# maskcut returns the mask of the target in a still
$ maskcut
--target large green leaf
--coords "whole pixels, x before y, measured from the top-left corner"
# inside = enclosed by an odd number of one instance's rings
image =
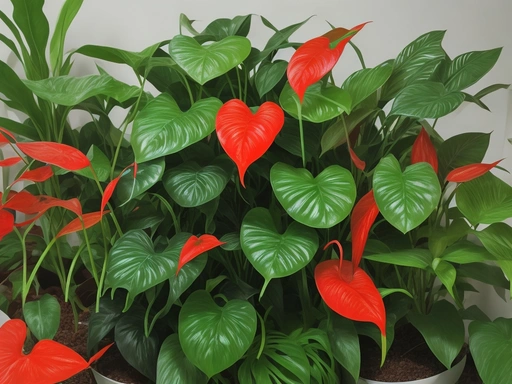
[[[115,326],[123,314],[123,310],[125,299],[125,294],[117,294],[113,300],[107,296],[103,296],[100,300],[98,312],[92,310],[91,312],[88,324],[87,352],[90,356],[93,350],[98,344]]]
[[[464,218],[457,218],[450,223],[449,226],[440,226],[431,230],[428,240],[428,247],[434,257],[440,257],[446,248],[467,235],[471,229]]]
[[[228,368],[240,359],[249,348],[255,336],[257,324],[256,312],[254,308],[249,302],[235,299],[228,302],[222,307],[218,306],[206,291],[196,291],[190,295],[180,311],[178,329],[180,342],[184,353],[190,361],[210,378],[214,375]]]
[[[106,74],[99,75],[91,75],[83,77],[65,76],[54,77],[37,81],[25,80],[24,82],[27,87],[39,97],[56,104],[67,106],[74,106],[91,97],[102,95],[110,97],[120,102],[123,102],[138,95],[140,91],[139,87],[131,86],[119,81]]]
[[[475,163],[480,163],[483,159],[489,145],[490,137],[490,133],[472,132],[460,134],[449,138],[441,144],[438,152],[440,177],[444,179],[449,172],[456,168]]]
[[[447,91],[460,91],[474,84],[490,71],[497,61],[500,55],[502,49],[500,48],[484,51],[474,51],[462,54],[453,59],[448,69],[448,78],[445,85]]]
[[[287,117],[285,120],[284,126],[276,137],[274,142],[279,146],[295,156],[301,157],[302,152],[301,145],[299,123],[296,119]],[[319,143],[321,131],[310,123],[305,122],[303,131],[305,156],[307,160],[317,156],[319,149]]]
[[[156,159],[139,165],[138,166],[137,173],[135,178],[129,177],[122,177],[116,187],[117,195],[120,200],[124,202],[137,197],[157,183],[163,176],[165,165],[164,159]]]
[[[462,240],[457,242],[451,246],[446,249],[442,254],[441,259],[454,263],[461,264],[465,264],[478,262],[482,262],[497,259],[492,254],[483,247],[472,242],[466,240]]]
[[[448,369],[450,368],[452,363],[459,353],[464,343],[464,337],[465,333],[463,320],[454,305],[444,300],[434,303],[430,314],[424,315],[425,314],[412,313],[407,316],[409,320],[421,333],[430,349],[443,365]]]
[[[455,294],[453,289],[456,279],[457,275],[455,267],[450,263],[444,260],[439,258],[435,258],[432,263],[432,268],[439,279],[448,291],[452,297],[456,300],[457,304],[459,304],[458,298]]]
[[[365,259],[383,263],[415,268],[426,269],[431,265],[433,258],[431,254],[428,250],[415,248],[411,249],[405,250],[388,253],[383,253],[367,255],[364,256]]]
[[[395,115],[409,116],[421,119],[425,119],[430,118],[434,119],[442,117],[457,109],[461,105],[464,100],[464,96],[461,92],[455,91],[449,91],[440,83],[424,81],[424,82],[413,84],[407,87],[400,92],[394,102],[390,114]]]
[[[343,112],[350,113],[352,104],[351,97],[347,91],[333,85],[329,84],[325,86],[319,82],[308,87],[301,105],[297,95],[288,82],[284,87],[279,97],[279,101],[282,108],[293,117],[298,118],[299,114],[299,106],[301,106],[301,115],[304,120],[310,121],[316,123],[320,123],[334,118],[341,115]]]
[[[280,162],[271,167],[270,178],[273,190],[279,202],[292,218],[302,224],[315,228],[329,228],[337,224],[347,217],[351,210],[356,198],[356,191],[354,179],[349,171],[337,165],[332,165],[326,168],[315,178],[305,168],[296,168]]]
[[[481,231],[475,231],[473,232],[483,244],[486,249],[498,260],[507,261],[512,261],[512,227],[511,227],[505,223],[495,223]]]
[[[256,338],[254,343],[246,358],[238,370],[238,379],[240,383],[255,384],[287,383],[292,384],[309,384],[311,380],[310,365],[305,351],[297,341],[281,333],[271,331],[266,336],[265,342],[260,356],[259,351],[261,340],[260,335]]]
[[[509,289],[509,281],[505,277],[503,271],[499,267],[486,263],[477,262],[473,263],[464,264],[458,267],[458,275],[462,277],[467,277],[487,284],[506,289]]]
[[[163,179],[164,187],[174,201],[183,207],[196,207],[206,203],[214,199],[222,193],[229,180],[230,174],[226,171],[226,167],[220,162],[203,167],[194,162],[190,161],[182,164],[166,172]]]
[[[350,95],[352,99],[352,107],[356,106],[382,86],[388,79],[391,75],[393,68],[393,60],[389,60],[373,68],[368,68],[362,69],[354,73],[347,78],[342,85],[342,89],[346,90]]]
[[[61,9],[50,43],[50,51],[49,49],[51,67],[55,75],[58,74],[62,65],[62,60],[64,52],[64,43],[67,32],[73,20],[82,6],[83,0],[66,0]]]
[[[143,230],[133,230],[126,233],[119,238],[111,250],[108,261],[105,285],[105,289],[112,288],[112,294],[119,288],[125,288],[128,292],[125,310],[131,305],[135,296],[168,279],[171,284],[171,289],[180,294],[191,284],[200,273],[206,264],[206,258],[200,257],[195,259],[185,265],[176,277],[176,272],[180,253],[183,246],[191,235],[183,232],[173,237],[166,248],[160,252],[155,251],[152,241]]]
[[[156,383],[159,384],[191,384],[189,383],[199,384],[207,382],[207,377],[197,368],[190,362],[183,352],[179,339],[178,334],[172,334],[166,338],[161,347],[158,357]]]
[[[240,233],[240,240],[243,252],[254,267],[265,279],[265,283],[260,295],[263,296],[265,288],[272,278],[279,278],[288,276],[300,270],[310,262],[318,249],[318,236],[315,230],[295,222],[291,223],[283,234],[278,233],[270,213],[266,208],[254,208],[246,214],[243,220]]]
[[[441,190],[436,173],[428,163],[420,162],[407,167],[403,173],[399,163],[393,155],[389,155],[381,160],[375,169],[373,180],[373,188],[376,202],[381,213],[387,221],[402,232],[406,233],[421,224],[432,212],[436,207],[441,196]]]
[[[144,308],[138,305],[133,307],[130,311],[122,316],[115,326],[115,339],[117,347],[126,361],[144,375],[154,381],[156,381],[156,369],[160,343],[157,333],[154,330],[147,338],[144,329]]]
[[[273,89],[276,84],[281,80],[286,72],[288,62],[281,60],[276,61],[265,65],[259,69],[255,76],[255,85],[258,93],[262,99],[266,94]]]
[[[394,63],[393,73],[383,89],[383,100],[389,100],[396,96],[397,93],[408,85],[414,82],[429,79],[439,64],[446,56],[441,44],[446,31],[433,31],[422,35],[405,47],[397,57]]]
[[[510,368],[512,365],[512,319],[499,318],[492,322],[473,321],[469,327],[469,333],[470,337],[469,342],[470,350],[479,374],[485,384],[510,384]]]
[[[169,47],[169,52],[172,59],[191,77],[201,85],[228,72],[230,70],[242,63],[245,58],[249,55],[251,48],[251,43],[247,38],[239,36],[228,36],[220,41],[202,47],[195,39],[187,36],[177,35],[171,41]]]
[[[232,19],[224,18],[217,19],[213,21],[199,34],[194,38],[198,41],[203,41],[205,36],[207,40],[204,41],[209,41],[211,36],[216,42],[230,36],[242,36],[246,37],[250,29],[251,19],[252,15],[244,15],[242,16],[236,16]]]
[[[512,217],[512,187],[488,171],[485,175],[459,185],[456,191],[456,198],[457,206],[462,213],[469,221],[472,225],[497,223]]]
[[[30,301],[26,303],[23,309],[23,314],[27,325],[36,338],[40,340],[45,339],[53,339],[58,330],[60,323],[60,316],[61,310],[59,302],[55,297],[45,293],[42,297],[34,301]]]
[[[210,98],[199,100],[187,112],[182,112],[174,99],[170,95],[162,94],[145,106],[139,113],[134,121],[131,139],[136,161],[140,163],[180,151],[190,145],[195,143],[204,138],[214,131],[216,114],[222,105],[221,101],[215,98]]]
[[[352,321],[335,314],[331,314],[332,325],[328,332],[329,339],[334,357],[350,374],[356,382],[359,377],[361,360],[359,338],[355,327]]]
[[[11,133],[25,137],[30,139],[36,141],[41,139],[36,129],[32,126],[26,125],[6,118],[0,117],[0,126],[10,131]]]

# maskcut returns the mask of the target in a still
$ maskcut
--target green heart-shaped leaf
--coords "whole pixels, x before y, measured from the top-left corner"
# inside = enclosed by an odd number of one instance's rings
[[[257,323],[256,312],[254,308],[249,302],[237,299],[229,301],[222,308],[217,305],[206,291],[196,291],[190,295],[180,311],[178,329],[180,342],[184,353],[189,360],[209,377],[214,375],[228,368],[241,358],[249,348],[254,339]]]
[[[123,314],[122,310],[123,310],[125,299],[125,294],[117,294],[113,300],[107,296],[103,296],[100,300],[99,311],[91,311],[91,312],[88,324],[87,354],[92,355],[93,350],[98,344],[115,326]]]
[[[315,230],[294,222],[289,226],[283,234],[278,233],[270,213],[266,208],[254,208],[244,217],[241,228],[240,239],[243,252],[254,267],[265,279],[265,283],[260,295],[263,296],[265,288],[272,278],[279,278],[288,276],[300,270],[310,262],[318,249],[318,237]]]
[[[282,60],[277,60],[277,61],[267,64],[261,67],[258,71],[255,76],[255,85],[258,92],[261,98],[267,93],[273,89],[276,84],[282,79],[286,71],[288,63]]]
[[[229,180],[229,174],[220,164],[214,164],[203,167],[194,162],[187,162],[166,172],[163,179],[164,187],[174,201],[182,207],[196,207],[206,203],[214,199],[222,193]]]
[[[273,190],[278,200],[290,216],[299,223],[315,228],[329,228],[337,224],[347,217],[353,206],[356,196],[356,189],[354,179],[349,171],[337,165],[332,165],[324,169],[315,179],[307,169],[293,167],[283,163],[277,163],[271,168],[270,177]]]
[[[31,331],[38,340],[47,339],[53,339],[58,330],[60,323],[60,316],[61,310],[59,302],[55,297],[45,293],[40,299],[26,303],[23,309],[23,314],[26,322]]]
[[[170,40],[169,51],[171,57],[189,76],[202,85],[209,81],[222,75],[243,62],[248,56],[251,50],[251,43],[247,38],[239,36],[228,36],[220,41],[202,47],[195,39],[187,36],[179,35]]]
[[[145,106],[139,113],[134,122],[131,142],[135,155],[136,162],[140,163],[166,155],[178,152],[186,147],[199,141],[207,136],[215,130],[215,117],[222,104],[220,100],[213,98],[202,99],[193,104],[188,111],[182,112],[174,99],[166,94],[161,94]]]
[[[381,160],[375,169],[373,181],[374,196],[380,211],[388,222],[403,233],[407,232],[421,224],[432,212],[436,207],[441,196],[441,190],[436,173],[428,163],[420,162],[407,167],[403,174],[399,163],[393,155],[389,155]]]
[[[156,184],[162,177],[165,167],[165,163],[163,159],[158,159],[145,163],[139,165],[135,178],[131,177],[122,177],[119,181],[116,187],[117,196],[123,203],[140,195]]]
[[[307,89],[302,103],[301,114],[303,119],[309,121],[316,123],[320,123],[334,118],[345,112],[349,114],[351,110],[352,102],[351,98],[348,92],[338,87],[328,84],[326,87],[319,82],[312,85]],[[293,117],[298,118],[300,102],[298,96],[288,83],[284,87],[280,95],[279,101],[282,108]]]
[[[199,257],[188,263],[182,269],[177,277],[176,272],[180,253],[183,246],[190,236],[190,234],[182,232],[173,237],[170,241],[166,249],[161,252],[155,251],[151,240],[143,230],[132,230],[120,237],[112,248],[108,259],[105,289],[112,288],[112,294],[119,288],[125,288],[128,292],[125,310],[130,306],[136,295],[168,279],[171,284],[171,292],[178,296],[191,284],[200,273],[206,264],[205,258]]]
[[[157,375],[156,384],[166,384],[171,383],[176,384],[203,383],[207,383],[207,377],[189,361],[183,352],[179,339],[178,334],[173,334],[168,336],[162,345],[159,353],[157,365]]]

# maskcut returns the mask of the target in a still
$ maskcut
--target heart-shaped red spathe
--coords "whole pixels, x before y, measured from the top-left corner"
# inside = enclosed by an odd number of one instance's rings
[[[355,206],[352,212],[350,226],[351,226],[352,246],[352,261],[355,268],[358,268],[361,259],[363,255],[369,232],[375,220],[379,213],[379,210],[375,200],[373,190],[372,190],[361,198]]]
[[[26,325],[22,320],[8,320],[0,329],[0,384],[52,384],[66,380],[74,375],[87,368],[92,363],[101,357],[111,345],[102,349],[87,362],[78,353],[63,345],[52,340],[42,340],[37,343],[29,354],[25,355],[22,350],[26,336]]]
[[[450,182],[458,182],[456,183],[466,182],[470,181],[478,177],[483,175],[500,163],[504,159],[502,159],[495,162],[488,164],[481,163],[471,164],[457,168],[453,170],[447,175],[446,180]]]
[[[287,76],[291,87],[297,94],[301,102],[308,87],[321,79],[336,65],[346,45],[356,33],[362,29],[366,23],[354,27],[338,39],[336,31],[327,34],[310,40],[306,42],[298,48],[291,58],[287,68]],[[336,44],[332,49],[331,44]],[[344,29],[338,29],[341,31],[347,31]]]
[[[436,173],[438,172],[438,161],[436,149],[432,143],[428,134],[423,127],[420,132],[413,145],[411,155],[411,163],[414,164],[420,162],[426,162],[430,164]]]
[[[226,153],[237,165],[241,184],[245,187],[244,178],[245,173],[248,167],[265,153],[272,144],[275,138],[282,128],[284,124],[284,113],[280,106],[272,102],[264,102],[254,114],[245,103],[237,99],[232,99],[224,104],[220,109],[216,118],[216,130],[219,141]]]
[[[182,267],[187,263],[202,254],[225,243],[220,241],[213,235],[204,234],[199,237],[192,235],[187,241],[184,245],[180,253],[176,274],[177,275]]]
[[[332,241],[325,246],[327,247],[332,244],[338,245],[340,252],[340,260],[329,260],[321,262],[316,266],[314,275],[317,288],[322,298],[330,309],[342,316],[355,321],[360,321],[371,322],[377,325],[383,337],[386,337],[386,316],[384,304],[381,295],[371,279],[362,268],[353,266],[352,262],[343,260],[342,248],[339,242]]]

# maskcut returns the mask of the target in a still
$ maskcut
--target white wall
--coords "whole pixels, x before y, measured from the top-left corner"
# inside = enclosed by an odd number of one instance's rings
[[[368,66],[373,66],[396,56],[403,47],[422,33],[435,29],[448,30],[443,44],[451,58],[470,50],[482,50],[498,47],[504,47],[500,60],[493,70],[480,83],[469,90],[475,92],[492,83],[512,83],[512,0],[431,0],[427,1],[393,0],[384,1],[380,0],[263,0],[255,1],[233,0],[145,0],[85,0],[82,8],[69,32],[65,48],[72,49],[85,44],[109,45],[129,50],[138,51],[158,41],[168,39],[178,33],[179,13],[185,13],[189,18],[198,20],[197,28],[201,29],[213,19],[223,17],[227,18],[250,13],[264,16],[280,28],[303,20],[312,15],[316,15],[291,38],[295,41],[304,41],[328,31],[327,20],[338,26],[350,27],[365,21],[372,20],[353,40],[363,51]],[[440,120],[437,126],[444,138],[465,131],[494,131],[486,160],[490,161],[509,156],[501,165],[512,170],[512,147],[506,139],[512,137],[512,91],[500,91],[483,99],[493,113],[482,110],[475,105],[466,103],[450,116]],[[359,68],[358,60],[349,46],[336,69],[336,77],[341,81],[350,73]],[[252,20],[258,31],[250,35],[260,49],[271,33],[256,19]],[[512,305],[496,300],[489,306],[490,316],[505,315],[512,316]],[[133,81],[130,71],[124,67],[100,63],[116,77],[126,81]],[[74,74],[94,72],[94,65],[91,59],[81,58],[75,63]],[[63,0],[47,0],[46,9],[52,26]],[[11,13],[10,0],[0,0],[0,8],[7,14]],[[512,184],[512,176],[500,171],[495,173]],[[5,59],[8,52],[0,43],[0,58]],[[490,300],[486,297],[481,300],[487,305]],[[490,298],[495,296],[492,291],[486,292]],[[5,29],[0,27],[0,33],[5,33]]]

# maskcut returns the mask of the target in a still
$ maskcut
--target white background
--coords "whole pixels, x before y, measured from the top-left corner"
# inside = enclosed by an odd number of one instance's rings
[[[329,29],[326,20],[337,26],[349,28],[362,22],[372,20],[353,40],[363,52],[367,65],[371,67],[396,56],[404,46],[420,35],[431,30],[447,30],[443,46],[451,58],[468,51],[504,47],[501,57],[494,69],[476,85],[470,88],[467,92],[475,93],[486,86],[494,83],[512,83],[512,0],[431,0],[425,1],[403,0],[316,0],[261,0],[255,1],[233,0],[196,0],[192,1],[162,0],[86,0],[67,34],[66,49],[71,50],[86,44],[106,45],[133,51],[139,51],[154,43],[171,38],[178,33],[178,22],[180,13],[184,13],[191,19],[197,20],[196,27],[199,31],[215,18],[228,18],[246,14],[263,15],[277,27],[282,28],[315,15],[308,23],[293,35],[291,40],[301,42],[324,33]],[[465,131],[493,132],[490,149],[485,160],[490,162],[505,157],[509,157],[501,164],[512,171],[512,147],[506,139],[512,138],[512,91],[501,90],[482,100],[490,107],[492,114],[472,104],[466,102],[454,113],[438,122],[437,129],[444,138]],[[512,304],[504,302],[497,298],[492,289],[483,289],[479,298],[472,297],[492,316],[512,316]],[[339,83],[349,74],[361,67],[352,49],[348,47],[334,72]],[[251,38],[257,47],[262,48],[271,32],[262,25],[258,17],[254,17]],[[78,56],[72,74],[76,75],[94,73],[95,65],[92,59]],[[128,82],[135,81],[126,67],[98,62],[115,77]],[[52,28],[63,1],[59,0],[47,0],[45,7]],[[7,0],[0,0],[0,9],[7,14],[11,15],[11,3]],[[0,42],[0,59],[7,60],[8,51]],[[497,175],[512,184],[512,176],[497,170]],[[9,35],[5,28],[0,27],[0,32]]]

